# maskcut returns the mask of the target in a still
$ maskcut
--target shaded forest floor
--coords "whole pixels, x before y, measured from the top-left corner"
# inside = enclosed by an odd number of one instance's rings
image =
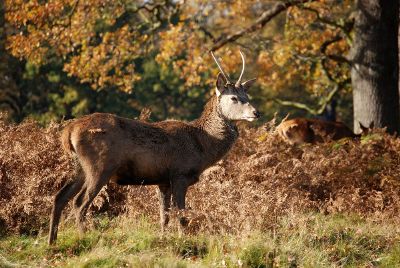
[[[51,206],[54,195],[67,180],[71,179],[74,163],[62,152],[59,140],[60,131],[65,123],[54,123],[43,129],[33,120],[16,125],[0,122],[0,266],[54,266],[113,267],[120,266],[165,267],[178,266],[255,267],[288,266],[315,267],[338,266],[392,266],[400,261],[400,179],[400,140],[379,129],[359,140],[346,139],[315,145],[291,146],[281,141],[274,132],[275,122],[270,122],[258,128],[240,127],[240,138],[226,158],[204,172],[199,182],[189,190],[187,198],[188,209],[185,213],[190,220],[186,235],[180,238],[174,229],[164,236],[159,235],[157,192],[155,186],[121,187],[111,183],[103,188],[90,210],[92,230],[80,240],[69,221],[61,226],[59,245],[49,248],[45,243]],[[65,213],[68,219],[70,206]]]

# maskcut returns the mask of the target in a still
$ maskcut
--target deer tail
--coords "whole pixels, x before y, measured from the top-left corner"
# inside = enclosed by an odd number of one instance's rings
[[[62,132],[61,137],[61,143],[63,148],[66,153],[71,154],[75,153],[75,149],[71,141],[71,135],[73,128],[71,125],[67,125]]]

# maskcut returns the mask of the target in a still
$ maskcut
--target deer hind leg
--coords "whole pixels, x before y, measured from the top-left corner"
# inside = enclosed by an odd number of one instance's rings
[[[70,199],[76,195],[82,187],[83,183],[83,178],[80,176],[73,180],[67,182],[59,191],[56,195],[54,201],[51,215],[49,235],[48,242],[49,245],[53,244],[57,238],[58,225],[61,217],[62,211],[65,207]]]
[[[163,232],[169,221],[169,211],[171,204],[171,187],[168,185],[159,185],[159,190],[160,210],[160,220],[161,228],[162,232]]]
[[[74,200],[74,205],[76,220],[76,224],[78,228],[81,235],[85,232],[84,222],[86,213],[89,207],[93,200],[97,195],[103,186],[107,184],[113,172],[107,171],[101,172],[97,172],[94,174],[90,174],[86,175],[85,183],[80,191]]]

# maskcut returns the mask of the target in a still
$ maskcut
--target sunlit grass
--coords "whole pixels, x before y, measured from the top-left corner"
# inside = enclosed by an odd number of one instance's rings
[[[72,223],[61,226],[57,245],[49,247],[46,243],[47,235],[29,236],[5,236],[0,241],[0,267],[44,267],[48,266],[67,267],[297,267],[360,267],[370,266],[393,267],[400,262],[400,242],[399,229],[395,223],[375,223],[356,216],[309,214],[296,214],[280,218],[276,227],[270,230],[256,230],[238,235],[226,235],[196,234],[180,236],[175,232],[161,234],[158,225],[146,219],[131,219],[127,217],[119,217],[111,219],[104,217],[94,218],[94,227],[81,238]]]

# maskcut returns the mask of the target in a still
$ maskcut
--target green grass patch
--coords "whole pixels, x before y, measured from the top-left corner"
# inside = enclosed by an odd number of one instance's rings
[[[19,267],[23,266],[36,267],[178,267],[336,267],[393,267],[400,262],[400,238],[398,229],[395,223],[385,222],[377,223],[352,215],[296,214],[280,218],[277,226],[272,230],[256,230],[238,235],[217,235],[201,234],[181,236],[174,232],[161,235],[158,225],[146,219],[130,219],[126,217],[113,218],[101,217],[94,219],[95,228],[80,237],[74,225],[61,226],[57,245],[49,247],[46,243],[47,237],[43,234],[32,236],[6,236],[0,239],[0,267]]]

